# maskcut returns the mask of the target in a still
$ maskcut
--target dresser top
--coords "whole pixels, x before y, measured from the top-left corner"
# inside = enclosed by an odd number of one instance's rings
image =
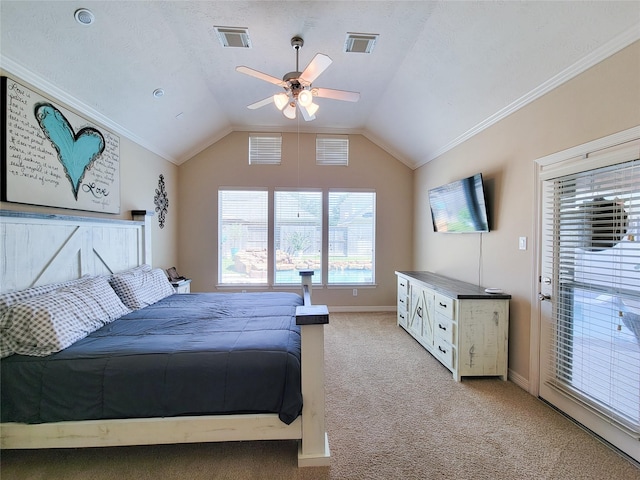
[[[425,271],[396,271],[396,275],[402,275],[418,281],[424,284],[431,289],[448,297],[456,299],[510,299],[511,295],[503,293],[497,294],[485,292],[485,288],[480,286],[457,280],[448,277]]]

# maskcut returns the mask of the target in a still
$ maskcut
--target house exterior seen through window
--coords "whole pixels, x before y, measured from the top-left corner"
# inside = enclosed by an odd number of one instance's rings
[[[299,285],[301,270],[313,270],[313,284],[342,285],[360,285],[373,284],[375,280],[375,191],[294,190],[276,189],[274,191],[250,189],[219,190],[218,220],[219,242],[218,261],[219,269],[218,284]]]

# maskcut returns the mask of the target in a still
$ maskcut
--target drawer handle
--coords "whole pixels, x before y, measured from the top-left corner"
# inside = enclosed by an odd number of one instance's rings
[[[442,330],[446,331],[448,329],[440,324],[438,324],[438,327]]]
[[[399,313],[399,317],[403,319],[405,318],[404,315],[400,314]]]
[[[439,346],[438,346],[439,351],[446,354],[448,352],[445,350],[441,348],[443,347]]]
[[[447,308],[447,305],[442,303],[443,302],[439,302],[439,306],[443,308]]]
[[[417,314],[421,319],[422,317],[422,307],[418,307],[417,310]]]
[[[405,300],[404,299],[400,299],[399,302],[400,303],[404,304],[405,302]]]

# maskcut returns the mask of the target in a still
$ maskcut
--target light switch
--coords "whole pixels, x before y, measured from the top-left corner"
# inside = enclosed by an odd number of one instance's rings
[[[526,250],[527,248],[527,237],[519,237],[519,249],[522,250]]]

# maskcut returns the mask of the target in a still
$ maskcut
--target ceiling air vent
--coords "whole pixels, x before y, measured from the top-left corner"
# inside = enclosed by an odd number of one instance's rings
[[[230,27],[214,26],[214,29],[223,47],[232,47],[251,48],[251,42],[249,36],[248,28],[238,27]]]
[[[347,33],[347,35],[344,46],[344,51],[350,53],[371,53],[374,47],[379,35],[375,34]]]

